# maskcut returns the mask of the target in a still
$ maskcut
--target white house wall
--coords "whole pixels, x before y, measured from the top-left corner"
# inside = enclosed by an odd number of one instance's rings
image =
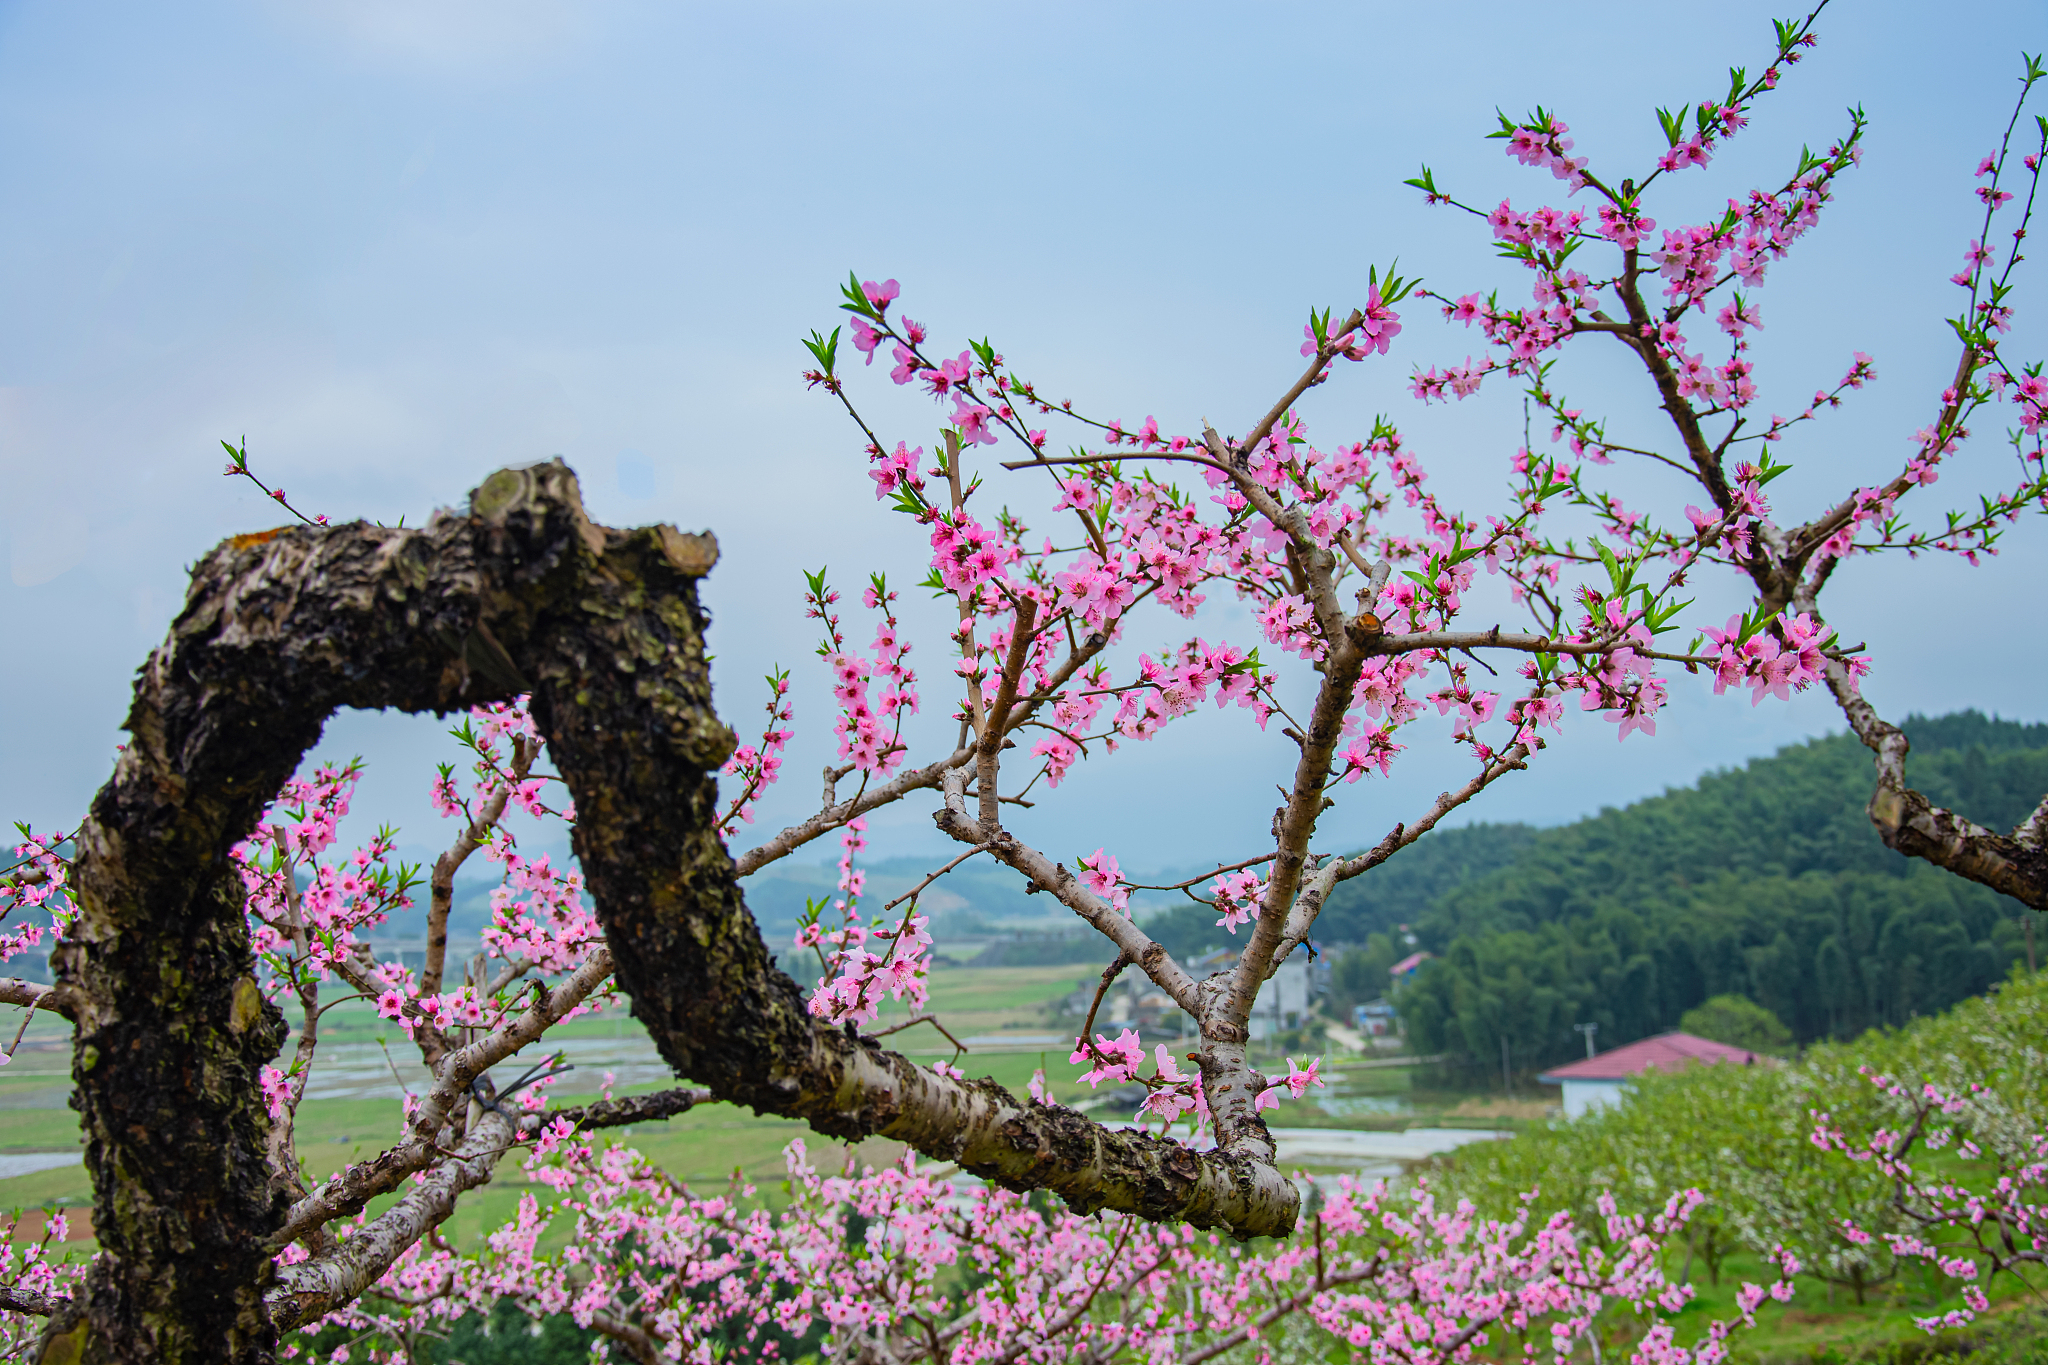
[[[1618,1080],[1579,1080],[1565,1079],[1562,1083],[1562,1106],[1565,1117],[1569,1119],[1580,1117],[1595,1108],[1620,1102],[1626,1082]]]

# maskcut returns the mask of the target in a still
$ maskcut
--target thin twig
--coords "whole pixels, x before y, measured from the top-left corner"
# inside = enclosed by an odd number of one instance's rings
[[[10,1057],[17,1051],[30,1021],[34,1017],[35,1007],[31,1005],[25,1008],[20,1026],[13,1040],[6,1050],[6,1055]]]
[[[395,1063],[390,1054],[386,1040],[380,1036],[378,1042],[393,1076],[409,1099],[412,1095],[410,1088],[403,1080],[396,1068]]]
[[[1133,959],[1126,953],[1120,952],[1117,958],[1103,971],[1100,982],[1089,1007],[1078,1042],[1079,1047],[1100,1061],[1107,1061],[1102,1058],[1093,1041],[1093,1032],[1099,1007],[1107,991],[1124,968],[1131,965]]]
[[[936,1016],[928,1014],[920,1014],[902,1023],[883,1029],[867,1033],[865,1036],[879,1039],[907,1029],[921,1023],[929,1023],[953,1043],[956,1049],[956,1057],[971,1050],[940,1023]]]
[[[982,843],[975,846],[940,869],[932,873],[910,891],[886,903],[881,911],[885,914],[906,900],[913,900],[938,879],[953,870],[973,856],[986,851],[992,846],[988,843]]]

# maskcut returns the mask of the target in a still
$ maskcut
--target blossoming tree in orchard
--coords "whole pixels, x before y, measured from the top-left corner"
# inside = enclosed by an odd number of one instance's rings
[[[2048,1096],[2042,1089],[2041,1027],[2048,1009],[2031,983],[2018,981],[1955,1012],[1947,1032],[1918,1040],[1901,1033],[1891,1050],[1858,1069],[1865,1084],[1824,1099],[1825,1108],[1808,1108],[1811,1143],[1857,1166],[1879,1195],[1877,1218],[1838,1210],[1837,1233],[1854,1244],[1887,1251],[1900,1263],[1916,1262],[1954,1283],[1961,1306],[1915,1319],[1927,1332],[1963,1326],[1991,1308],[1991,1296],[2026,1289],[2030,1272],[2048,1262]]]
[[[1325,899],[1533,760],[1573,708],[1647,735],[1680,671],[1771,698],[1824,681],[1850,699],[1865,663],[1819,616],[1818,591],[1845,555],[1891,543],[1971,552],[2042,494],[2040,377],[1997,356],[2014,254],[1973,265],[1964,368],[1915,460],[1790,531],[1774,519],[1766,487],[1833,401],[1871,376],[1865,359],[1793,417],[1757,422],[1746,344],[1765,270],[1811,227],[1856,154],[1862,126],[1703,226],[1655,228],[1657,181],[1704,165],[1813,42],[1812,19],[1780,26],[1768,68],[1667,124],[1672,150],[1642,175],[1609,182],[1545,112],[1501,129],[1508,151],[1588,205],[1484,214],[1534,278],[1529,304],[1436,292],[1373,270],[1356,306],[1311,314],[1298,375],[1236,433],[1078,414],[981,343],[954,354],[904,313],[895,281],[849,281],[847,330],[812,337],[810,379],[861,424],[873,490],[930,544],[930,587],[951,605],[945,670],[920,672],[886,579],[849,604],[821,572],[806,593],[831,675],[838,752],[816,814],[734,854],[797,723],[788,675],[771,677],[766,728],[743,748],[712,713],[696,586],[717,558],[711,537],[593,525],[562,462],[500,472],[420,529],[309,524],[233,538],[202,560],[168,640],[143,667],[116,772],[77,831],[25,836],[6,896],[56,915],[55,984],[8,983],[5,1000],[71,1018],[100,1253],[82,1279],[24,1275],[6,1294],[45,1359],[266,1361],[332,1324],[380,1356],[500,1297],[574,1316],[635,1359],[777,1354],[820,1332],[833,1355],[1012,1360],[1074,1351],[1197,1361],[1305,1320],[1387,1360],[1460,1360],[1504,1331],[1566,1354],[1603,1301],[1682,1303],[1653,1268],[1692,1199],[1642,1219],[1480,1227],[1427,1196],[1339,1187],[1303,1224],[1301,1193],[1279,1168],[1264,1112],[1322,1082],[1316,1058],[1262,1075],[1246,1049],[1260,985],[1310,938]],[[1141,1083],[1147,1127],[1112,1127],[948,1065],[920,1067],[865,1033],[885,998],[922,1008],[929,941],[918,895],[968,857],[994,858],[1104,934],[1107,972],[1141,971],[1194,1019],[1200,1042],[1179,1055],[1085,1028],[1070,1060],[1084,1080]],[[1134,921],[1113,823],[1098,850],[1066,866],[1005,817],[1122,744],[1153,739],[1205,703],[1245,711],[1294,767],[1281,804],[1228,859],[1185,885],[1243,945],[1230,967],[1199,980]],[[1333,441],[1312,435],[1304,400],[1351,364],[1386,360],[1418,298],[1484,329],[1488,358],[1415,376],[1425,400],[1514,377],[1555,421],[1551,446],[1504,453],[1506,496],[1477,514],[1445,503],[1394,423]],[[792,1151],[793,1219],[688,1192],[594,1130],[678,1113],[711,1098],[799,1119],[833,1140],[880,1135],[989,1182],[964,1209],[920,1167],[823,1177]],[[293,774],[339,706],[461,711],[474,780],[443,767],[432,790],[458,833],[426,882],[393,862],[391,836],[339,852],[354,768]],[[316,1182],[303,1175],[292,1132],[319,1059],[321,1011],[359,997],[404,1029],[432,1076],[385,1151]],[[550,1108],[546,1033],[623,995],[687,1089]],[[1612,335],[1638,355],[1678,436],[1674,454],[1619,445],[1554,391],[1550,353],[1586,332]],[[2011,494],[1916,541],[1894,509],[1954,453],[1964,416],[1998,401],[2017,405],[2020,479]],[[1331,802],[1400,760],[1427,714],[1451,718],[1451,789],[1359,853],[1317,833]],[[739,894],[741,878],[821,838],[840,841],[842,900],[786,944],[766,942]],[[865,816],[919,798],[961,850],[914,892],[871,913],[862,901]],[[555,1201],[529,1200],[479,1255],[458,1253],[436,1229],[518,1149]],[[874,360],[942,406],[948,425],[929,450],[874,431],[854,389]],[[504,870],[481,956],[450,963],[446,929],[456,869],[481,855]],[[1751,609],[1684,645],[1690,576],[1731,567],[1755,590]],[[1599,486],[1615,458],[1660,461],[1697,490],[1636,510]],[[1987,168],[1989,222],[2025,221],[2039,157],[2002,146]],[[364,931],[424,900],[429,951],[419,970],[377,960]],[[520,852],[516,820],[568,822],[576,867]],[[914,754],[906,721],[930,694],[950,711],[949,743]],[[1473,618],[1483,571],[1509,585],[1515,622]],[[1231,640],[1212,624],[1219,592],[1248,603],[1257,633]],[[1691,1360],[1662,1325],[1641,1338],[1643,1360]],[[821,968],[806,988],[773,963],[791,945]],[[1729,355],[1709,361],[1697,321],[1718,323]],[[870,1220],[864,1245],[847,1246],[846,1204]],[[1292,1237],[1252,1257],[1221,1238]],[[544,1232],[573,1222],[568,1248],[544,1254]]]

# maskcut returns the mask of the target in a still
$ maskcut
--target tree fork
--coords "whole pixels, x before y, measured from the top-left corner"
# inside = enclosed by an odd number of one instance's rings
[[[733,862],[715,832],[715,773],[735,741],[712,711],[696,583],[716,562],[716,541],[662,526],[620,532],[588,521],[573,473],[560,460],[494,474],[474,492],[468,517],[439,512],[425,528],[292,528],[230,538],[197,565],[183,610],[141,671],[126,726],[132,737],[79,834],[76,923],[54,955],[54,1008],[76,1021],[74,1075],[103,1254],[78,1298],[57,1307],[38,1354],[43,1361],[268,1362],[275,1345],[263,1293],[275,1276],[263,1242],[282,1221],[286,1200],[263,1159],[269,1124],[256,1074],[283,1043],[284,1020],[254,978],[239,878],[227,856],[318,738],[327,717],[342,707],[448,712],[525,693],[580,813],[573,841],[633,1008],[674,1070],[722,1099],[797,1118],[834,1137],[890,1136],[1012,1189],[1051,1188],[1079,1209],[1111,1208],[1259,1236],[1285,1233],[1295,1220],[1291,1187],[1247,1160],[1103,1127],[1058,1106],[1022,1105],[992,1081],[955,1082],[808,1016],[799,987],[776,967],[739,892]]]

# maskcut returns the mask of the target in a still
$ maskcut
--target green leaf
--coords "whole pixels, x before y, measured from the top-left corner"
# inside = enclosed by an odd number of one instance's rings
[[[842,310],[852,312],[868,318],[879,319],[881,315],[868,300],[856,272],[849,271],[849,283],[841,287],[847,302],[841,305]]]
[[[1659,610],[1652,605],[1646,612],[1646,622],[1654,635],[1676,628],[1668,624],[1676,615],[1693,605],[1695,599],[1689,599]]]
[[[1774,463],[1770,453],[1767,449],[1761,457],[1761,461],[1758,466],[1758,480],[1759,486],[1767,484],[1792,468],[1790,463]]]
[[[1614,596],[1619,596],[1623,590],[1621,570],[1615,557],[1603,542],[1595,541],[1594,547],[1603,565],[1609,574]]]
[[[1749,615],[1746,611],[1741,620],[1741,625],[1736,644],[1745,643],[1758,632],[1770,624],[1780,614],[1776,609],[1752,621]]]
[[[804,344],[816,360],[824,374],[831,378],[835,372],[836,350],[841,330],[836,326],[828,339],[814,329]]]

